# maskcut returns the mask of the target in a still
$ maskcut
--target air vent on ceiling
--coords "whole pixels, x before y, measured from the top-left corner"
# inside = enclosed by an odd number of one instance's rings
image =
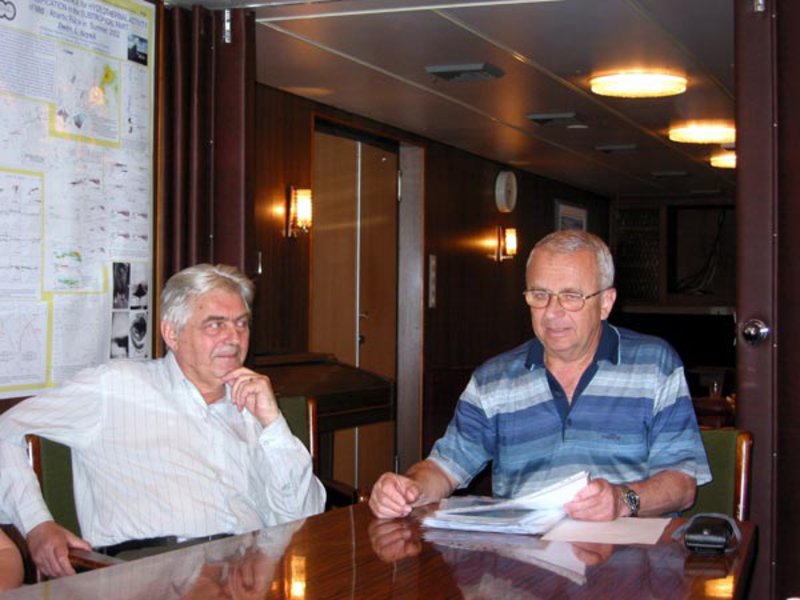
[[[637,152],[637,144],[609,144],[605,145],[596,145],[594,149],[605,154],[613,155],[624,154],[632,154]]]
[[[679,170],[657,170],[650,173],[653,177],[660,178],[680,178],[685,177],[689,174],[685,171]]]
[[[722,193],[720,189],[694,189],[689,191],[690,196],[718,196]]]
[[[531,113],[526,115],[526,118],[541,126],[563,126],[565,127],[579,125],[583,124],[575,112],[554,112],[550,113]]]
[[[498,67],[489,63],[469,63],[465,64],[428,65],[424,69],[430,74],[447,81],[474,81],[495,79],[504,76],[504,71]]]

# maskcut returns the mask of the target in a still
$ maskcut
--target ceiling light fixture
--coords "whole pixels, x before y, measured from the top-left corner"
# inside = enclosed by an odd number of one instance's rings
[[[727,151],[710,156],[710,164],[714,167],[732,169],[736,168],[736,152]]]
[[[625,71],[591,77],[590,88],[593,93],[604,96],[627,98],[653,98],[677,95],[686,92],[687,80],[685,76],[662,72],[634,71]]]
[[[685,143],[708,144],[722,144],[735,142],[736,136],[736,130],[734,126],[727,122],[719,121],[691,121],[671,127],[669,131],[669,139],[674,142]]]

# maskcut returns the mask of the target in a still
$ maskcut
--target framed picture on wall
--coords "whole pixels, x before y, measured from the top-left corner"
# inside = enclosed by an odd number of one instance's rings
[[[569,204],[556,199],[555,204],[555,230],[580,229],[585,231],[587,228],[587,209]]]

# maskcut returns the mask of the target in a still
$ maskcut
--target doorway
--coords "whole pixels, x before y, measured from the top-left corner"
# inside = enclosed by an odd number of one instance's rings
[[[309,349],[313,352],[333,353],[338,360],[395,380],[397,372],[398,149],[396,144],[319,124],[314,133],[313,169],[314,227],[311,251]],[[395,461],[395,422],[386,422],[337,431],[334,436],[333,478],[368,490],[380,474],[393,469]]]

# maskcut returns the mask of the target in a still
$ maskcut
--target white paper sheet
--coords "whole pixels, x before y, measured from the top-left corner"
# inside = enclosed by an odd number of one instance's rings
[[[656,544],[670,520],[669,518],[630,518],[626,517],[607,522],[598,522],[580,521],[567,518],[560,521],[544,535],[542,539],[553,541],[584,542],[620,544]]]

